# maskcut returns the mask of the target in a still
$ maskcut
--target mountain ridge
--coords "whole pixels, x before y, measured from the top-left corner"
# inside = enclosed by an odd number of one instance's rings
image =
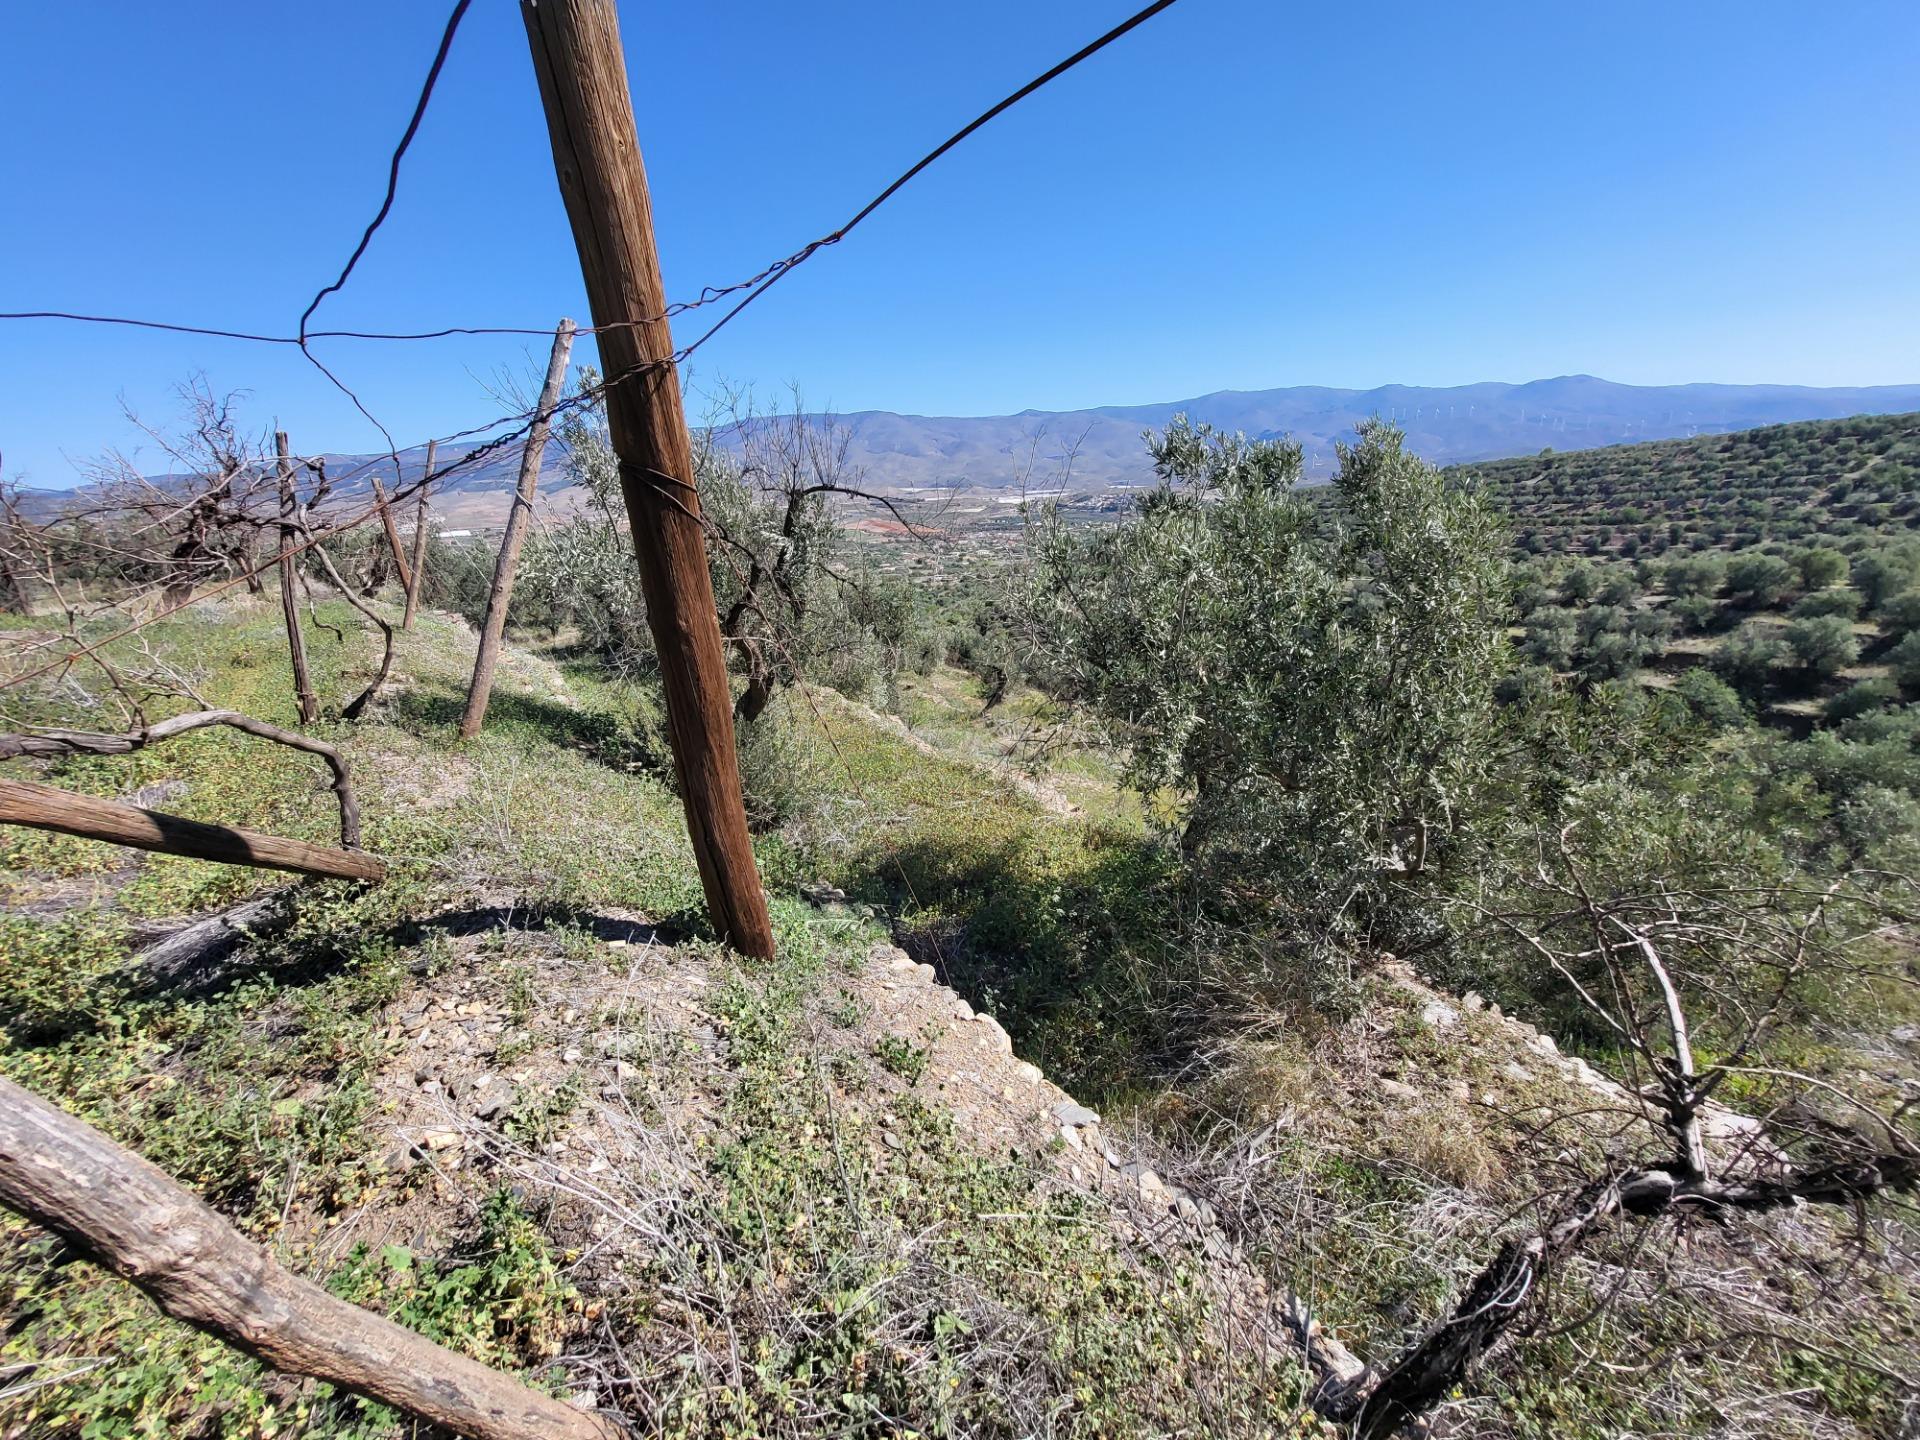
[[[875,410],[844,412],[835,417],[853,433],[849,456],[881,487],[936,486],[960,481],[989,488],[1055,479],[1071,455],[1075,489],[1134,484],[1151,477],[1139,430],[1167,424],[1177,413],[1255,438],[1293,437],[1306,449],[1309,478],[1331,475],[1335,445],[1371,414],[1390,418],[1407,430],[1409,448],[1438,464],[1506,458],[1546,448],[1586,448],[1868,413],[1901,413],[1920,407],[1920,385],[1825,387],[1697,382],[1671,386],[1629,386],[1582,374],[1522,382],[1480,382],[1448,387],[1387,385],[1365,389],[1318,386],[1216,391],[1180,400],[1053,410],[1029,409],[1007,416],[934,416]]]
[[[1337,463],[1335,447],[1371,414],[1389,418],[1406,430],[1409,448],[1435,464],[1472,463],[1556,449],[1585,449],[1853,415],[1920,411],[1920,384],[1844,387],[1698,382],[1666,386],[1635,386],[1576,373],[1524,382],[1484,381],[1440,388],[1391,384],[1366,389],[1320,386],[1215,391],[1185,399],[984,416],[943,416],[870,409],[831,414],[849,433],[849,459],[870,489],[897,492],[958,487],[1056,489],[1064,479],[1074,490],[1095,491],[1144,483],[1152,477],[1141,430],[1165,425],[1179,414],[1260,440],[1291,436],[1302,444],[1308,481],[1329,479]],[[417,478],[425,461],[424,445],[400,450],[400,478],[387,456],[330,454],[325,457],[341,499],[364,495],[376,472],[390,486]],[[445,494],[469,497],[476,517],[516,482],[518,449],[509,445],[451,478]],[[565,486],[565,451],[557,440],[549,445],[542,476],[543,491]],[[27,513],[52,513],[79,490],[27,490]]]

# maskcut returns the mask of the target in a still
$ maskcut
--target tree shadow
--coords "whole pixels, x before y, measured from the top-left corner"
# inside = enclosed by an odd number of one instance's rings
[[[1109,1097],[1137,1088],[1192,1053],[1199,1032],[1163,1003],[1180,948],[1176,945],[1178,872],[1164,848],[1144,838],[1089,840],[1070,866],[1052,864],[1022,837],[985,842],[966,836],[921,837],[866,859],[843,883],[852,898],[891,908],[898,943],[971,1004],[994,1015],[1010,1033],[1017,1052],[1087,1097]]]
[[[653,944],[676,945],[689,938],[689,932],[671,919],[662,923],[600,913],[560,904],[515,905],[510,903],[473,906],[441,913],[396,927],[394,937],[399,944],[414,945],[436,931],[456,938],[503,931],[530,933],[563,930],[583,932],[600,941],[639,945]]]
[[[302,887],[289,885],[178,925],[135,931],[136,954],[127,966],[102,980],[103,987],[124,1002],[193,1004],[210,1000],[244,982],[265,981],[280,989],[304,988],[327,980],[354,962],[347,948],[330,944],[323,934],[289,946],[280,943],[299,915]],[[373,929],[369,935],[409,949],[436,933],[462,938],[497,931],[537,932],[569,930],[631,945],[678,944],[698,932],[683,916],[659,922],[597,912],[562,904],[538,902],[476,905],[398,921]],[[14,1043],[45,1044],[73,1033],[78,1020],[43,1017],[38,1025],[8,1028]]]
[[[496,733],[515,733],[581,753],[603,765],[626,772],[642,771],[671,783],[672,763],[664,740],[638,715],[623,715],[603,709],[572,706],[513,690],[498,690],[491,696],[484,729]],[[414,688],[392,699],[387,712],[399,727],[422,739],[445,740],[464,714],[465,696],[448,691]]]

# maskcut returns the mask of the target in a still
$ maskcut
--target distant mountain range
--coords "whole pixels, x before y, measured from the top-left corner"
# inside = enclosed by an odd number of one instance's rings
[[[1074,489],[1130,484],[1151,478],[1140,432],[1164,425],[1179,413],[1257,438],[1292,436],[1307,450],[1309,478],[1327,479],[1335,466],[1334,442],[1351,438],[1356,425],[1373,414],[1393,419],[1406,430],[1410,449],[1439,464],[1531,454],[1545,447],[1576,449],[1867,413],[1895,413],[1920,409],[1920,385],[1847,388],[1701,384],[1650,387],[1623,385],[1583,375],[1514,384],[1490,382],[1447,388],[1385,386],[1370,390],[1295,387],[1258,391],[1225,391],[1166,403],[978,418],[946,418],[859,411],[839,417],[853,432],[852,456],[882,489],[963,482],[991,488],[1019,484],[1033,456],[1031,481],[1049,488],[1063,458],[1072,447]]]
[[[1334,446],[1370,415],[1388,417],[1406,429],[1410,449],[1439,464],[1531,454],[1544,448],[1577,449],[1860,414],[1920,412],[1920,385],[1834,388],[1775,385],[1631,386],[1579,374],[1518,384],[1491,382],[1441,388],[1392,385],[1368,390],[1305,387],[1226,392],[1161,403],[983,417],[931,417],[872,410],[838,415],[851,434],[850,455],[872,489],[895,492],[954,486],[1057,489],[1068,453],[1072,453],[1071,489],[1084,492],[1141,483],[1152,478],[1140,432],[1167,424],[1178,413],[1256,438],[1291,436],[1305,447],[1309,480],[1327,480],[1335,467]],[[452,478],[439,509],[458,523],[486,524],[500,515],[517,476],[518,450],[509,445]],[[388,457],[332,455],[327,466],[336,477],[359,471],[360,477],[339,487],[343,496],[367,491],[366,474],[378,471],[391,486],[394,466]],[[564,486],[564,452],[550,445],[542,489]],[[422,446],[400,452],[404,478],[417,478],[426,456]],[[54,510],[69,497],[40,491],[31,509]]]

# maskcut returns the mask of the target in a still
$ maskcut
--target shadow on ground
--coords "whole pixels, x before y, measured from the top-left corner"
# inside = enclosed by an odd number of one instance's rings
[[[515,734],[574,750],[610,767],[627,772],[640,770],[671,783],[672,764],[662,736],[655,734],[639,714],[624,715],[597,708],[582,708],[512,690],[496,690],[490,700],[484,728],[490,733]],[[446,740],[464,712],[465,696],[444,690],[415,688],[395,696],[387,712],[399,727],[423,739]]]
[[[1175,875],[1162,849],[1143,839],[1084,845],[1066,864],[1021,838],[987,842],[964,836],[921,837],[868,858],[842,882],[850,895],[893,911],[897,941],[916,959],[933,965],[940,980],[1006,1025],[1018,1052],[1077,1093],[1111,1097],[1160,1072],[1191,1044],[1189,1031],[1157,1002],[1179,951],[1172,943]]]
[[[567,930],[586,933],[603,942],[612,941],[635,945],[651,944],[674,945],[687,938],[687,932],[670,922],[662,925],[628,916],[611,915],[552,905],[518,905],[511,902],[467,907],[434,915],[401,927],[395,934],[401,944],[415,944],[432,931],[460,938],[497,931],[537,932]]]

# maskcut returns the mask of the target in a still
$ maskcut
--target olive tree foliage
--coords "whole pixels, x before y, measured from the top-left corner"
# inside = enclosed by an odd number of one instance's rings
[[[568,483],[580,491],[580,508],[567,522],[538,525],[529,538],[521,559],[513,604],[514,624],[553,630],[571,627],[580,645],[624,673],[650,673],[657,663],[629,532],[617,461],[608,435],[604,411],[598,404],[570,406],[554,430],[565,451]],[[590,393],[599,378],[589,366],[576,372],[579,392]]]
[[[1301,449],[1289,441],[1252,441],[1179,419],[1147,442],[1159,480],[1120,525],[1078,533],[1047,513],[1034,525],[1033,605],[1052,646],[1057,684],[1102,720],[1125,751],[1130,785],[1172,813],[1185,854],[1219,899],[1294,912],[1294,932],[1334,946],[1381,918],[1379,902],[1394,885],[1444,865],[1489,763],[1494,685],[1504,665],[1505,535],[1481,496],[1404,451],[1402,432],[1377,420],[1361,427],[1358,443],[1344,448],[1328,505],[1299,490]]]

